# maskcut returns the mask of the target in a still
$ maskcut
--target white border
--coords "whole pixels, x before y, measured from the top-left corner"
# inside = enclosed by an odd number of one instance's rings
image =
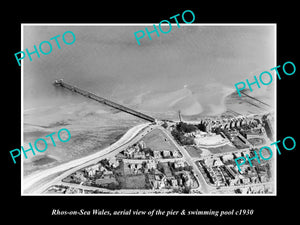
[[[47,194],[23,194],[23,158],[21,155],[21,196],[80,196],[84,197],[89,196],[99,196],[97,197],[106,196],[134,196],[132,197],[141,196],[194,196],[233,196],[237,197],[242,196],[255,196],[259,197],[264,196],[277,196],[277,154],[274,154],[274,162],[275,168],[274,179],[275,177],[274,186],[274,194],[172,194],[109,194]],[[158,25],[158,23],[91,23],[93,24],[85,23],[25,23],[21,23],[21,50],[24,49],[24,43],[23,38],[24,26],[153,26],[153,24]],[[186,24],[180,23],[180,26],[274,26],[275,30],[274,41],[274,48],[275,52],[274,57],[274,67],[277,66],[277,23],[202,23],[196,23]],[[24,82],[23,78],[24,68],[24,64],[21,60],[21,145],[22,147],[24,142],[23,133],[23,125],[24,121],[23,106],[23,93],[24,89],[23,86]],[[277,79],[273,79],[275,80],[274,87],[274,97],[275,105],[274,118],[275,122],[274,131],[275,141],[277,138]],[[163,26],[168,26],[168,24],[160,24]],[[173,25],[178,25],[175,23],[170,23]]]

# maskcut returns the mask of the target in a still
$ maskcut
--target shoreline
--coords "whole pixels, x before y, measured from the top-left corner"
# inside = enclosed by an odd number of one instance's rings
[[[114,150],[115,149],[129,141],[134,137],[143,129],[149,125],[149,123],[143,123],[135,126],[131,128],[117,141],[111,145],[105,148],[100,150],[97,152],[79,159],[76,159],[65,163],[46,170],[37,172],[30,175],[26,177],[21,177],[21,194],[23,194],[25,190],[29,188],[35,183],[42,179],[60,171],[69,169],[77,166],[87,162],[101,156],[102,155]],[[22,171],[22,166],[21,169]]]

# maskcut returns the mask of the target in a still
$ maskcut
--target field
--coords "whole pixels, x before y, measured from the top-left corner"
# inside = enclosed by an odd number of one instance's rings
[[[185,148],[188,152],[191,157],[201,157],[202,150],[194,146],[185,146]]]
[[[235,151],[237,150],[236,148],[229,145],[222,145],[224,146],[212,147],[207,147],[204,149],[208,151],[212,154],[224,153],[229,152]],[[185,146],[186,149],[191,157],[199,157],[203,156],[203,150],[194,146]]]
[[[163,150],[172,151],[176,150],[176,147],[162,131],[158,129],[154,129],[149,133],[142,139],[145,143],[147,147],[151,148],[152,150],[163,151]]]
[[[230,152],[238,150],[236,148],[229,145],[225,145],[221,146],[212,148],[206,148],[213,154],[223,153]]]
[[[122,176],[117,177],[118,183],[119,181],[120,189],[147,189],[147,187],[146,178],[144,174],[130,175],[126,175],[122,174],[124,175]]]
[[[146,187],[146,182],[145,175],[141,174],[142,175],[127,176],[125,177],[124,182],[123,184],[122,182],[122,188],[127,189],[145,189]]]

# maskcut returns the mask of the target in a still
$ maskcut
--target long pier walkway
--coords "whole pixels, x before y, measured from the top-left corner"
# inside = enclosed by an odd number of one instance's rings
[[[129,108],[119,104],[106,99],[98,96],[88,91],[86,91],[77,87],[64,82],[61,78],[60,80],[55,80],[54,83],[55,86],[62,87],[72,91],[73,92],[80,94],[88,98],[92,99],[101,103],[109,106],[119,110],[130,114],[143,119],[151,122],[155,122],[157,120],[156,119],[152,117],[142,113]]]

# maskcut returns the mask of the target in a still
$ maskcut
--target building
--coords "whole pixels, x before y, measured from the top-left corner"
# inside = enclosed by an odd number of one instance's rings
[[[117,158],[113,157],[111,158],[110,158],[108,162],[110,163],[108,164],[114,168],[117,168],[119,165],[119,161],[115,159]]]
[[[249,177],[244,177],[242,180],[243,184],[247,185],[247,183],[248,185],[251,181]]]
[[[146,168],[150,170],[152,169],[156,169],[156,162],[153,160],[148,160],[146,163]]]
[[[142,168],[142,164],[136,164],[136,169],[138,170]]]
[[[160,189],[165,188],[165,184],[166,180],[165,177],[161,177],[163,178],[161,180],[159,176],[158,177],[156,176],[150,176],[149,174],[149,181],[152,186],[153,189]]]
[[[231,160],[233,160],[233,154],[225,154],[227,155],[223,155],[222,158],[224,162]]]
[[[156,189],[161,189],[165,187],[165,182],[161,181],[154,180],[152,184],[155,190]]]
[[[180,160],[179,160],[175,162],[174,163],[174,167],[175,169],[180,168],[186,167],[185,166],[184,161]]]
[[[257,176],[254,176],[250,177],[251,184],[252,183],[259,183],[259,178]]]
[[[140,150],[142,150],[146,148],[146,145],[144,141],[142,140],[138,142],[137,146],[138,146]]]
[[[160,175],[156,174],[154,175],[154,179],[160,181],[161,179]]]
[[[234,154],[236,158],[242,157],[242,156],[241,152],[235,152]]]
[[[213,166],[219,166],[217,167],[222,166],[224,165],[222,161],[221,162],[220,158],[219,158],[215,159],[215,160],[213,164]]]
[[[103,174],[104,176],[113,175],[113,172],[108,170],[104,171]]]
[[[124,150],[124,155],[129,158],[132,158],[133,154],[136,150],[135,148],[131,147],[128,148]]]
[[[175,179],[171,179],[171,186],[175,188],[179,187],[178,186],[178,181],[174,178]]]
[[[155,159],[160,158],[161,158],[161,154],[160,151],[153,151],[154,158],[157,158]]]
[[[229,186],[233,186],[240,185],[240,179],[236,177],[237,178],[231,179],[229,181]]]
[[[99,164],[95,164],[95,165],[87,167],[86,169],[85,167],[85,170],[88,174],[89,177],[93,177],[99,169],[101,166]]]
[[[179,154],[177,150],[173,150],[175,151],[172,151],[172,155],[174,158],[178,158],[179,156]]]
[[[206,158],[204,161],[205,165],[210,166],[212,166],[214,161],[214,159],[212,158]]]
[[[134,152],[132,158],[137,159],[145,159],[146,158],[145,153],[146,152],[141,151],[143,152],[138,151],[140,152]]]
[[[235,179],[237,176],[236,172],[230,167],[229,166],[225,166],[225,169],[228,174],[229,174],[232,179]]]
[[[170,155],[170,151],[164,150],[163,152],[163,156],[164,158],[168,158],[172,155]]]

